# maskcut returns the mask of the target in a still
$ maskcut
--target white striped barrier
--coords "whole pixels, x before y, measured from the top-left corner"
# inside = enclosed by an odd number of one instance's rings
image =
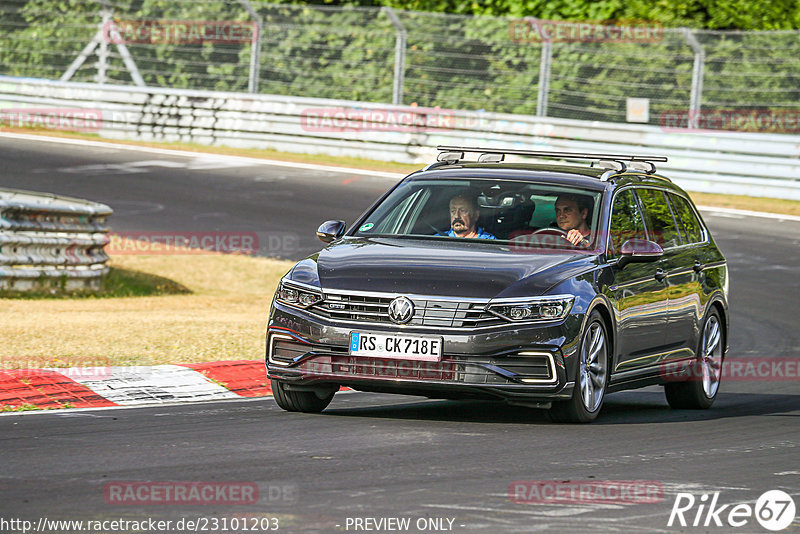
[[[459,110],[420,108],[374,103],[269,95],[105,85],[0,77],[0,121],[12,126],[23,125],[92,131],[109,138],[151,141],[178,141],[204,144],[357,157],[411,163],[425,163],[435,160],[437,145],[478,146],[597,153],[626,153],[636,151],[667,156],[670,161],[659,168],[688,190],[800,200],[800,136],[787,134],[682,129],[674,127],[590,121]]]

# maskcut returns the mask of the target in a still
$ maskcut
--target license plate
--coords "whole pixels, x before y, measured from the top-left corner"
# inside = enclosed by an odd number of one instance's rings
[[[441,361],[443,341],[441,337],[428,337],[418,336],[351,332],[350,337],[350,354],[354,356],[364,356],[395,359],[426,361]]]

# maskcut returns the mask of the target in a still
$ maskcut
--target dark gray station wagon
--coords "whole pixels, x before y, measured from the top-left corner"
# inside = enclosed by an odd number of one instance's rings
[[[348,231],[343,221],[326,221],[317,232],[326,248],[296,264],[281,280],[271,307],[267,332],[267,369],[277,403],[287,411],[319,412],[329,405],[339,387],[441,398],[482,398],[548,410],[555,421],[586,422],[596,419],[607,393],[656,384],[663,385],[668,403],[675,408],[709,408],[717,397],[728,338],[728,278],[726,262],[688,195],[654,168],[665,157],[562,153],[441,146],[438,161],[406,177],[369,208]],[[505,162],[507,155],[591,161],[591,166]],[[464,154],[478,154],[470,162]]]

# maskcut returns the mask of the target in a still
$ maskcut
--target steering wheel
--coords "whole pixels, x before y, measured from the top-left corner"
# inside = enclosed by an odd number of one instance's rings
[[[544,228],[541,228],[531,233],[531,235],[535,235],[539,234],[546,235],[554,235],[562,238],[572,244],[567,238],[567,232],[559,228],[555,227],[548,227]]]
[[[568,232],[559,228],[555,227],[550,227],[546,228],[542,228],[533,232],[531,235],[537,235],[535,234],[546,235],[553,235],[563,239],[572,246],[582,248],[588,248],[588,241],[589,240],[585,239],[577,244],[573,244],[567,237]]]

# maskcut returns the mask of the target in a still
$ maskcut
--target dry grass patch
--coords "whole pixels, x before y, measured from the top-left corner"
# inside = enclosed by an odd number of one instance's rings
[[[278,280],[291,266],[291,262],[243,256],[214,255],[157,256],[114,256],[110,264],[114,269],[155,275],[186,289],[192,293],[129,297],[60,299],[0,299],[4,311],[0,334],[4,342],[0,350],[0,368],[22,368],[119,365],[145,365],[262,358],[264,353],[264,333],[270,302]]]
[[[725,195],[705,193],[689,192],[690,196],[696,204],[700,205],[748,210],[800,216],[800,201],[735,195]]]

